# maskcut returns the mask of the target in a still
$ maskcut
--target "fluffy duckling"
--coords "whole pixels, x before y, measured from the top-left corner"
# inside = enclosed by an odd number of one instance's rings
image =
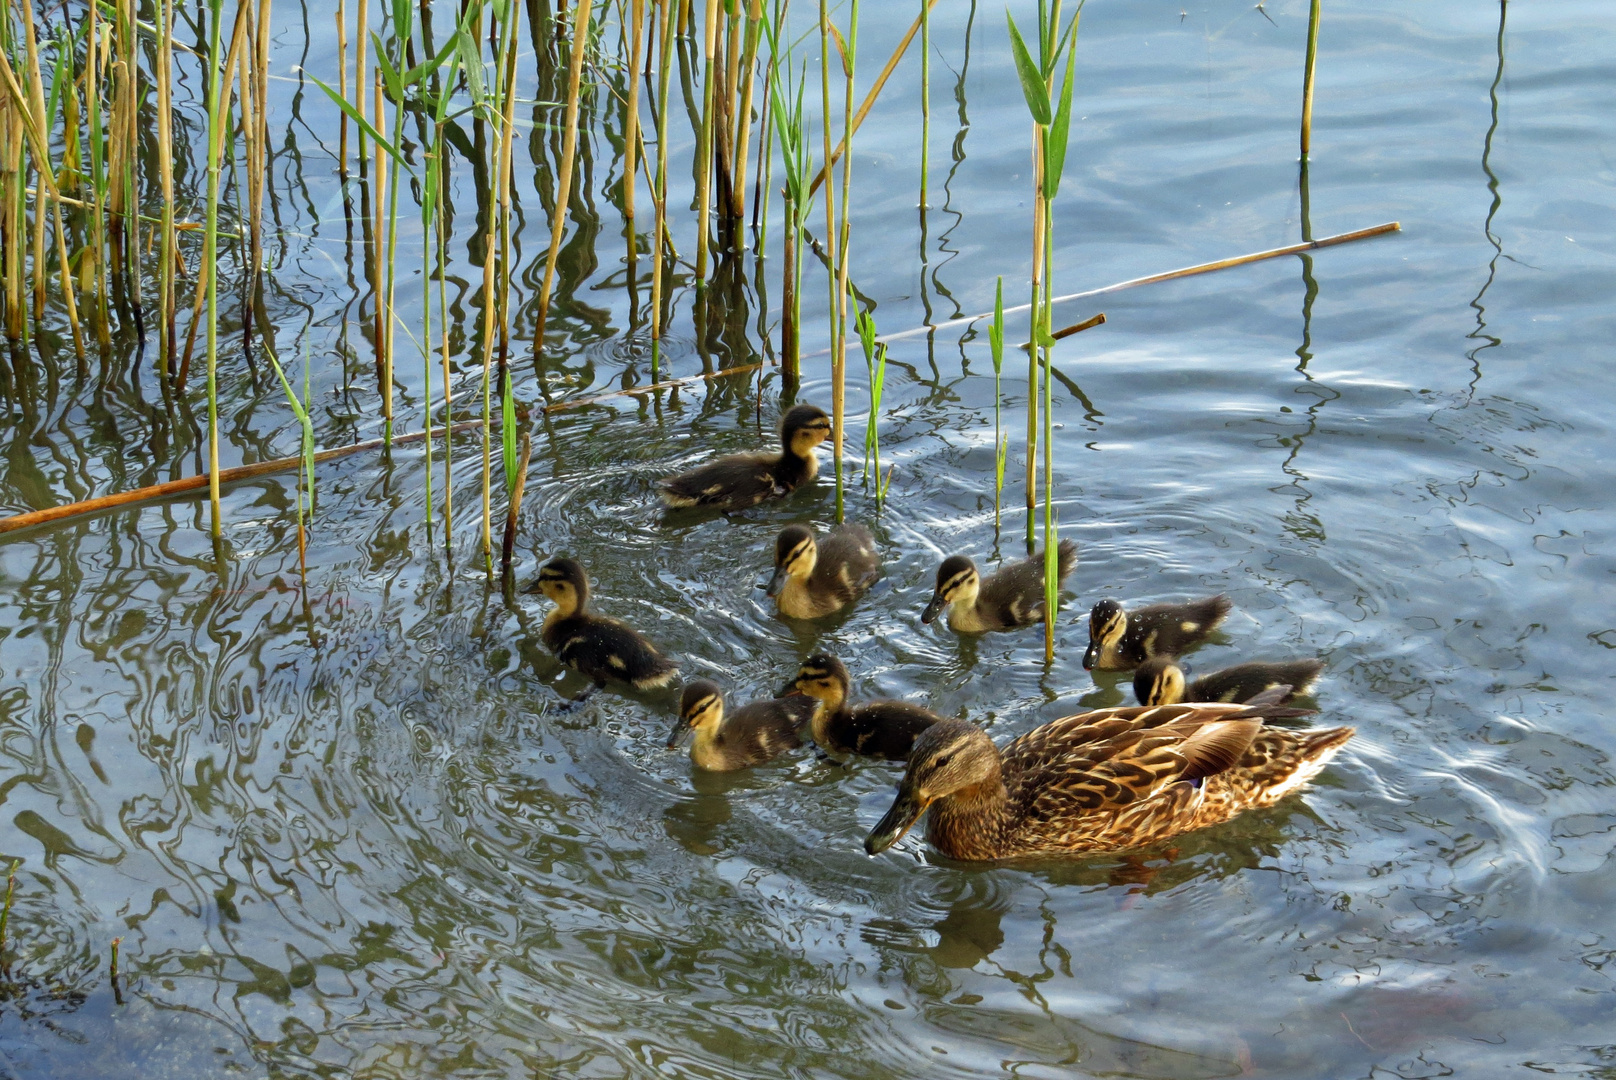
[[[1157,604],[1128,613],[1113,599],[1102,600],[1092,608],[1089,623],[1090,641],[1083,659],[1084,670],[1130,670],[1154,656],[1175,656],[1204,642],[1228,614],[1233,605],[1226,596],[1218,595],[1181,604]]]
[[[663,502],[671,508],[696,507],[727,510],[746,509],[772,497],[782,497],[816,476],[818,461],[813,448],[830,436],[831,420],[816,405],[800,404],[790,409],[782,419],[780,433],[783,452],[727,455],[691,471],[659,480]]]
[[[949,720],[931,726],[917,738],[895,802],[864,841],[871,856],[890,848],[928,809],[927,840],[942,855],[962,861],[1118,851],[1158,842],[1178,834],[1227,821],[1247,809],[1270,806],[1311,780],[1355,733],[1351,727],[1291,731],[1263,726],[1265,719],[1302,715],[1304,711],[1254,703],[1245,705],[1216,703],[1104,709],[1057,720],[1015,740],[1000,751],[982,730],[965,721]]]
[[[1264,692],[1283,685],[1291,688],[1280,698],[1281,702],[1309,692],[1324,666],[1323,660],[1312,659],[1278,662],[1248,662],[1210,673],[1186,684],[1184,671],[1169,656],[1155,656],[1137,667],[1133,683],[1135,695],[1140,705],[1163,705],[1184,702],[1247,702]]]
[[[847,703],[850,680],[848,671],[841,661],[826,654],[817,654],[804,661],[795,677],[782,691],[782,695],[804,694],[817,702],[808,728],[816,744],[828,753],[840,755],[853,754],[896,761],[906,760],[917,735],[943,719],[927,709],[901,701],[879,700],[850,708]]]
[[[732,771],[764,764],[785,751],[802,746],[801,730],[808,722],[816,704],[801,694],[751,703],[726,716],[722,692],[717,684],[709,680],[698,680],[687,685],[682,694],[679,718],[667,742],[668,749],[676,747],[687,731],[694,732],[689,755],[696,766],[709,771]]]
[[[623,623],[588,611],[590,588],[583,567],[574,560],[559,557],[542,566],[537,583],[527,591],[540,591],[556,605],[542,624],[541,639],[563,664],[594,681],[594,685],[573,699],[572,705],[579,703],[612,680],[623,682],[642,690],[666,686],[677,674],[676,666],[661,655],[643,635]]]
[[[876,580],[881,560],[869,529],[855,524],[840,525],[819,544],[810,528],[793,524],[781,531],[776,544],[774,575],[767,587],[767,594],[775,598],[780,613],[791,618],[810,619],[828,615],[852,603]]]
[[[1043,619],[1045,552],[1041,550],[1029,558],[1006,565],[985,578],[981,578],[973,561],[967,556],[957,555],[946,558],[939,568],[933,596],[921,616],[923,623],[930,623],[945,606],[949,609],[948,624],[955,632],[966,633],[1006,630],[1033,624]],[[1063,581],[1072,573],[1079,560],[1075,540],[1061,540],[1057,549],[1059,579]]]

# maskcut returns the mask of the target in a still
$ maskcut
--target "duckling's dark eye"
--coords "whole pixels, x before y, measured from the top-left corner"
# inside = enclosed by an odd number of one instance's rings
[[[934,760],[934,768],[942,768],[947,766],[950,760],[949,756],[945,755]]]

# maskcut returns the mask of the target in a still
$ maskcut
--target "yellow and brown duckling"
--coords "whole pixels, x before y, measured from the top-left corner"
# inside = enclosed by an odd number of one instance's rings
[[[809,527],[795,524],[785,528],[778,536],[775,553],[775,571],[766,593],[775,598],[781,614],[792,618],[809,619],[828,615],[850,604],[866,591],[879,575],[880,559],[870,530],[852,523],[840,526],[819,543]]]
[[[1115,599],[1104,599],[1093,606],[1089,621],[1089,643],[1082,662],[1085,670],[1130,670],[1154,656],[1175,656],[1204,642],[1226,617],[1232,606],[1227,596],[1218,595],[1181,604],[1158,604],[1127,612]]]
[[[1041,550],[1029,558],[1008,564],[985,578],[980,577],[974,562],[965,555],[954,555],[944,560],[937,573],[933,596],[921,616],[923,623],[929,623],[947,606],[949,628],[961,633],[1007,630],[1030,625],[1043,620],[1045,553]],[[1078,563],[1078,550],[1075,541],[1061,540],[1057,548],[1058,576],[1062,582],[1072,573]]]
[[[563,664],[593,681],[594,685],[572,700],[575,705],[611,681],[623,682],[641,690],[666,686],[677,674],[677,667],[663,656],[643,635],[621,622],[589,611],[590,587],[582,565],[572,559],[558,558],[545,564],[530,591],[540,591],[556,605],[543,622],[541,639]]]
[[[826,654],[815,654],[802,663],[797,674],[782,691],[782,696],[801,693],[815,700],[815,708],[808,728],[816,744],[827,753],[840,755],[853,754],[896,761],[906,760],[917,736],[943,719],[923,707],[900,701],[876,700],[851,708],[847,702],[850,685],[849,673],[841,661]]]
[[[813,449],[831,434],[830,418],[816,406],[800,403],[785,413],[780,428],[782,452],[727,455],[691,471],[659,480],[663,502],[671,508],[695,507],[730,511],[752,507],[771,497],[784,496],[815,477],[819,461]]]
[[[1185,702],[1211,702],[1234,703],[1247,702],[1266,691],[1282,686],[1289,687],[1281,702],[1309,692],[1324,667],[1323,661],[1316,659],[1274,662],[1247,662],[1210,673],[1188,682],[1182,669],[1171,657],[1157,656],[1145,661],[1136,669],[1133,684],[1136,697],[1140,705],[1164,705]]]
[[[814,711],[815,701],[797,693],[783,698],[750,703],[727,715],[720,687],[710,680],[695,680],[683,689],[679,718],[666,744],[674,749],[687,731],[692,733],[690,758],[697,767],[711,771],[732,771],[764,764],[784,752],[802,746],[802,731]]]
[[[1270,806],[1310,781],[1354,734],[1352,727],[1295,731],[1265,727],[1264,719],[1302,715],[1301,711],[1258,702],[1247,704],[1193,704],[1105,709],[1056,720],[1015,740],[1000,751],[980,728],[954,719],[931,726],[917,739],[894,804],[864,841],[871,856],[888,849],[926,812],[926,839],[942,855],[959,860],[990,860],[1117,851],[1144,845],[1229,820],[1247,809]]]

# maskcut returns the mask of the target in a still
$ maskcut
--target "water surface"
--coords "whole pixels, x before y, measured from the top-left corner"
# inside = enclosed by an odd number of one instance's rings
[[[1610,296],[1616,293],[1615,11],[1600,3],[1326,4],[1306,212],[1295,159],[1306,3],[1088,6],[1083,18],[1072,152],[1056,215],[1058,292],[1398,219],[1402,234],[1063,307],[1061,323],[1104,310],[1110,321],[1056,349],[1056,490],[1063,531],[1083,545],[1048,667],[1037,632],[964,639],[918,621],[940,556],[1017,557],[1025,368],[1006,364],[1012,480],[1003,535],[993,525],[993,376],[985,334],[954,329],[893,343],[880,427],[893,493],[879,516],[854,471],[848,514],[876,529],[887,578],[850,616],[806,629],[774,620],[758,586],[783,523],[831,521],[830,484],[737,517],[663,519],[649,485],[672,466],[767,441],[781,404],[773,372],[537,416],[519,563],[566,552],[590,567],[605,612],[629,619],[739,700],[769,692],[811,650],[841,654],[861,695],[896,695],[981,723],[1001,742],[1057,716],[1129,698],[1125,681],[1080,670],[1087,606],[1229,592],[1237,611],[1195,665],[1315,653],[1328,659],[1317,719],[1360,734],[1306,795],[1133,856],[984,869],[947,863],[912,837],[873,861],[859,843],[891,798],[892,766],[797,757],[733,778],[702,777],[665,748],[672,694],[604,695],[570,715],[554,706],[580,686],[538,644],[539,601],[508,602],[481,568],[477,436],[455,441],[453,529],[428,523],[420,446],[323,467],[305,580],[299,576],[290,477],[230,488],[223,541],[209,542],[205,502],[184,499],[20,535],[0,545],[0,857],[21,860],[11,933],[15,979],[0,1010],[0,1074],[22,1076],[883,1076],[1374,1077],[1616,1075],[1611,892],[1616,885],[1616,737],[1601,705],[1616,631],[1611,609]],[[905,62],[855,152],[854,281],[887,332],[988,310],[998,275],[1018,298],[1030,255],[1029,132],[998,7],[958,2],[936,8],[930,210],[918,212],[917,65]],[[276,8],[271,311],[283,356],[310,345],[322,445],[378,433],[365,281],[343,222],[331,106],[296,73],[335,70],[330,6]],[[19,511],[198,471],[201,399],[172,403],[132,352],[81,368],[49,337],[8,382],[0,506]],[[526,358],[536,274],[522,274],[515,389],[533,404],[650,381],[644,293],[626,288],[611,114],[597,120],[576,212],[590,234],[566,252],[547,359]],[[755,361],[779,288],[722,295],[720,319],[697,325],[683,280],[666,365],[676,376]],[[296,452],[296,430],[272,376],[235,350],[222,373],[226,465]],[[456,162],[456,389],[477,386],[480,251],[467,248],[479,177]],[[522,252],[543,264],[556,133],[538,126],[517,156]],[[908,25],[910,5],[865,4],[861,52],[870,71]],[[420,362],[400,354],[401,428],[421,426]],[[823,279],[808,277],[808,350],[824,346]],[[829,403],[823,357],[809,360],[799,399]],[[866,387],[854,370],[849,446],[861,446]],[[105,954],[120,935],[127,983],[115,1002]],[[420,297],[401,289],[401,318],[417,326]]]

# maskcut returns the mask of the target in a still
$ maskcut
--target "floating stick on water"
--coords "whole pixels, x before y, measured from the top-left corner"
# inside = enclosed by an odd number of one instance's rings
[[[1222,270],[1289,255],[1297,254],[1400,231],[1400,222],[1387,222],[1379,225],[1282,247],[1196,265],[1123,281],[1099,288],[1054,297],[1048,302],[1053,305],[1107,294],[1133,288]],[[954,319],[884,335],[880,340],[889,342],[959,326],[964,326],[993,317],[989,312]],[[1027,311],[1030,305],[1019,305],[1005,309],[1005,315]]]

